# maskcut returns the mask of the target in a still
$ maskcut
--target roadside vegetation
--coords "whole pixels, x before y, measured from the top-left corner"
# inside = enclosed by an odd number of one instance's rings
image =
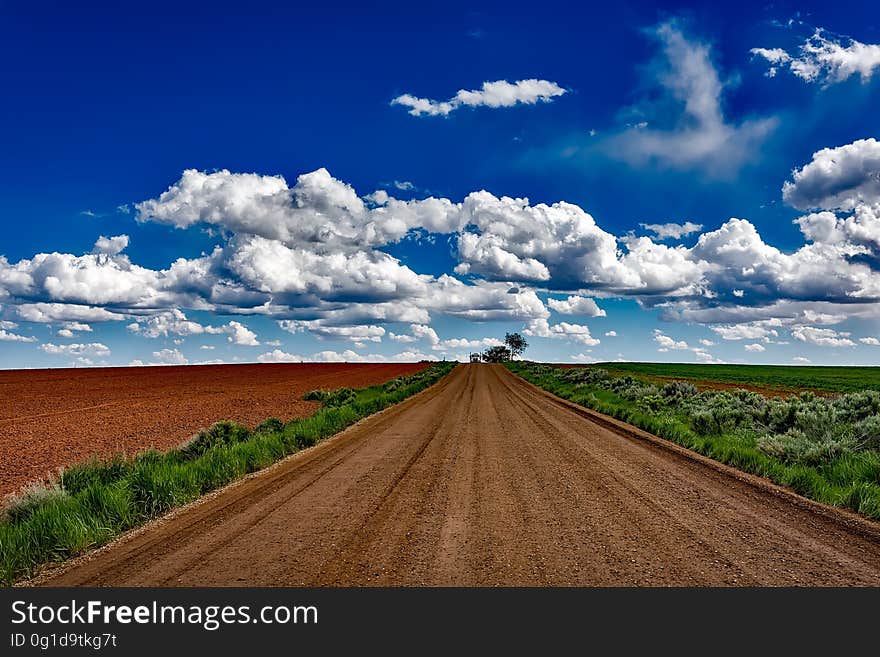
[[[827,398],[807,392],[787,397],[768,397],[748,390],[700,391],[691,383],[680,380],[657,384],[625,375],[614,375],[599,367],[560,368],[544,364],[521,361],[506,364],[512,372],[560,397],[619,419],[714,459],[789,487],[802,495],[827,504],[849,508],[870,518],[880,520],[880,391],[864,390]],[[850,376],[858,377],[859,369]]]
[[[679,363],[646,363],[629,362],[625,363],[601,363],[597,365],[613,374],[617,373],[658,377],[748,385],[755,387],[777,388],[787,390],[811,390],[835,392],[859,392],[867,389],[880,390],[880,367],[788,366],[691,364]]]
[[[57,480],[31,488],[7,506],[0,521],[0,580],[5,586],[32,574],[39,565],[55,561],[61,561],[106,543],[122,533],[283,458],[341,431],[361,419],[399,402],[432,385],[451,371],[456,362],[436,363],[416,374],[394,379],[382,385],[356,390],[311,391],[304,398],[322,402],[321,408],[311,416],[286,422],[273,418],[252,429],[230,422],[219,422],[199,433],[181,447],[164,452],[149,451],[130,457],[120,455],[108,460],[93,460],[64,469]]]

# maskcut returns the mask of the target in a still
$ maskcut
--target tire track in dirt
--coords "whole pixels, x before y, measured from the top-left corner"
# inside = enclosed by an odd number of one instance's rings
[[[421,461],[432,454],[426,455],[430,448],[449,439],[448,432],[444,432],[444,423],[441,414],[434,417],[431,425],[423,430],[424,435],[418,448],[388,484],[371,511],[364,519],[360,526],[354,530],[339,551],[340,558],[332,560],[317,574],[316,581],[342,585],[349,580],[369,577],[370,573],[362,572],[369,569],[369,565],[359,558],[352,562],[346,555],[360,555],[372,553],[387,534],[382,530],[387,523],[398,523],[398,531],[408,534],[399,517],[395,517],[393,509],[401,505],[400,498],[408,493],[403,489],[405,478],[410,482],[417,482],[421,493],[418,497],[422,499],[427,497],[426,493],[436,486],[437,478],[435,473],[428,472],[426,477],[411,476],[414,469],[418,469]],[[462,388],[453,400],[452,404],[460,403],[468,388]],[[401,556],[401,546],[397,546],[397,557]],[[436,447],[430,452],[437,453]]]
[[[464,365],[430,389],[305,452],[40,580],[52,585],[880,585],[880,525],[805,500],[746,474],[738,473],[620,423],[555,398],[495,365]]]
[[[720,563],[720,554],[713,550],[707,552],[706,545],[702,538],[705,533],[671,511],[661,502],[645,494],[617,473],[624,465],[615,461],[609,462],[609,455],[598,452],[588,443],[572,446],[564,440],[544,443],[543,449],[558,451],[561,460],[567,463],[589,460],[605,463],[604,472],[595,473],[596,495],[607,501],[631,501],[626,505],[615,506],[615,512],[630,535],[638,535],[642,526],[663,519],[677,530],[652,539],[651,551],[656,554],[683,550],[703,552],[704,558],[712,558]],[[552,427],[551,433],[577,436],[577,428],[562,424],[542,407],[545,397],[541,395],[524,395],[522,390],[510,387],[509,382],[505,382],[524,407],[530,410],[529,420],[536,422],[539,417],[546,426]],[[631,559],[640,557],[646,561],[645,568],[661,569],[671,567],[658,561],[651,554],[631,555]],[[731,583],[746,583],[741,572]],[[601,535],[602,526],[593,523],[594,533]],[[733,568],[729,561],[725,560],[726,567]],[[680,576],[691,577],[685,573]]]

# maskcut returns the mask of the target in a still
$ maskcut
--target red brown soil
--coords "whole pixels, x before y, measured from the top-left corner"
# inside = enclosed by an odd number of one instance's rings
[[[435,386],[245,480],[39,580],[42,585],[71,586],[504,585],[880,585],[880,525],[807,500],[763,480],[736,471],[622,423],[549,395],[497,365],[461,365]]]
[[[0,498],[57,471],[59,467],[97,455],[104,457],[117,453],[133,454],[149,448],[166,449],[179,445],[200,429],[222,419],[232,420],[252,427],[273,416],[285,420],[311,414],[319,404],[301,400],[303,393],[316,388],[365,387],[422,370],[426,364],[269,364],[0,371]]]

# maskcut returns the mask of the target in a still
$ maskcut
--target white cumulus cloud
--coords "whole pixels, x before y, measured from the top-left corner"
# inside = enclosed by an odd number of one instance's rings
[[[158,351],[153,352],[153,356],[156,360],[158,364],[179,365],[186,365],[190,361],[177,349],[170,349],[166,348]]]
[[[488,107],[492,108],[509,107],[519,104],[535,104],[539,102],[549,102],[556,98],[565,94],[566,90],[555,82],[538,79],[517,80],[513,83],[503,80],[483,83],[482,88],[475,90],[460,89],[450,100],[440,101],[417,97],[411,94],[403,94],[394,98],[391,103],[409,108],[408,113],[414,116],[445,116],[462,107]]]
[[[129,239],[128,235],[119,235],[107,238],[109,237],[100,236],[95,243],[94,248],[94,253],[103,253],[109,255],[117,255],[129,246]]]
[[[57,345],[52,343],[47,343],[40,345],[40,349],[48,354],[57,355],[80,356],[106,356],[110,355],[111,351],[107,346],[102,343],[95,342],[91,343],[77,343],[61,345]]]
[[[819,346],[838,347],[849,347],[856,345],[849,337],[851,333],[845,332],[840,332],[832,329],[803,326],[792,329],[791,334],[797,340]]]
[[[880,44],[865,44],[851,38],[831,35],[826,30],[819,28],[801,44],[796,52],[790,53],[780,48],[751,48],[752,55],[764,59],[769,63],[768,76],[773,78],[781,67],[787,67],[790,72],[799,78],[810,83],[820,81],[825,87],[844,81],[857,74],[863,83],[867,83],[880,66]]]
[[[275,363],[298,362],[302,362],[306,360],[303,356],[282,351],[281,349],[276,349],[262,354],[257,357],[258,362],[265,363]]]
[[[655,234],[657,238],[661,240],[672,239],[680,239],[683,237],[702,230],[703,225],[688,221],[681,224],[675,223],[653,224],[639,223],[642,228]]]
[[[35,342],[37,338],[30,336],[25,336],[0,328],[0,341],[9,342]]]
[[[529,323],[527,327],[523,332],[527,335],[536,337],[566,339],[573,341],[578,342],[587,346],[595,346],[600,344],[600,340],[592,336],[589,328],[585,325],[575,324],[567,322],[560,322],[556,324],[551,324],[545,319],[535,319]]]
[[[321,339],[338,339],[356,342],[381,342],[382,338],[386,333],[386,329],[377,325],[332,325],[323,320],[281,320],[277,323],[281,329],[293,333],[306,331]]]
[[[690,348],[687,342],[682,340],[676,340],[666,335],[659,329],[654,329],[653,334],[654,340],[659,346],[659,351],[674,350],[686,350]]]
[[[571,314],[584,315],[588,317],[605,317],[606,313],[603,309],[599,308],[595,301],[591,298],[574,295],[562,300],[548,298],[547,305],[553,310],[562,314]]]
[[[235,345],[244,346],[259,346],[260,344],[256,333],[241,323],[236,321],[230,321],[223,329],[228,335],[227,340]]]
[[[873,138],[858,140],[846,145],[834,148],[824,148],[814,153],[811,162],[793,172],[792,181],[785,182],[782,189],[783,199],[792,206],[802,210],[814,209],[851,211],[863,203],[874,204],[880,203],[880,142]]]
[[[188,319],[184,312],[177,307],[145,317],[137,317],[135,321],[129,324],[126,328],[131,332],[149,338],[167,337],[171,335],[184,336],[211,334],[215,335],[226,334],[229,342],[242,346],[256,346],[260,344],[255,333],[240,322],[233,320],[222,326],[203,325]]]
[[[781,326],[781,322],[770,321],[763,321],[751,322],[729,325],[722,325],[712,326],[711,329],[719,335],[723,340],[743,340],[766,339],[778,336],[778,330],[773,326]]]
[[[500,346],[505,343],[497,338],[487,337],[486,338],[476,339],[454,338],[442,340],[431,347],[435,350],[442,351],[456,349],[480,349],[493,346]]]

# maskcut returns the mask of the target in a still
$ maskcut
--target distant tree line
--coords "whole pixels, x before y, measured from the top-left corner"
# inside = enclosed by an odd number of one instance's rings
[[[509,361],[521,355],[529,345],[525,339],[520,333],[505,333],[504,344],[490,347],[481,353],[475,352],[470,354],[470,362],[476,362],[497,363]]]

